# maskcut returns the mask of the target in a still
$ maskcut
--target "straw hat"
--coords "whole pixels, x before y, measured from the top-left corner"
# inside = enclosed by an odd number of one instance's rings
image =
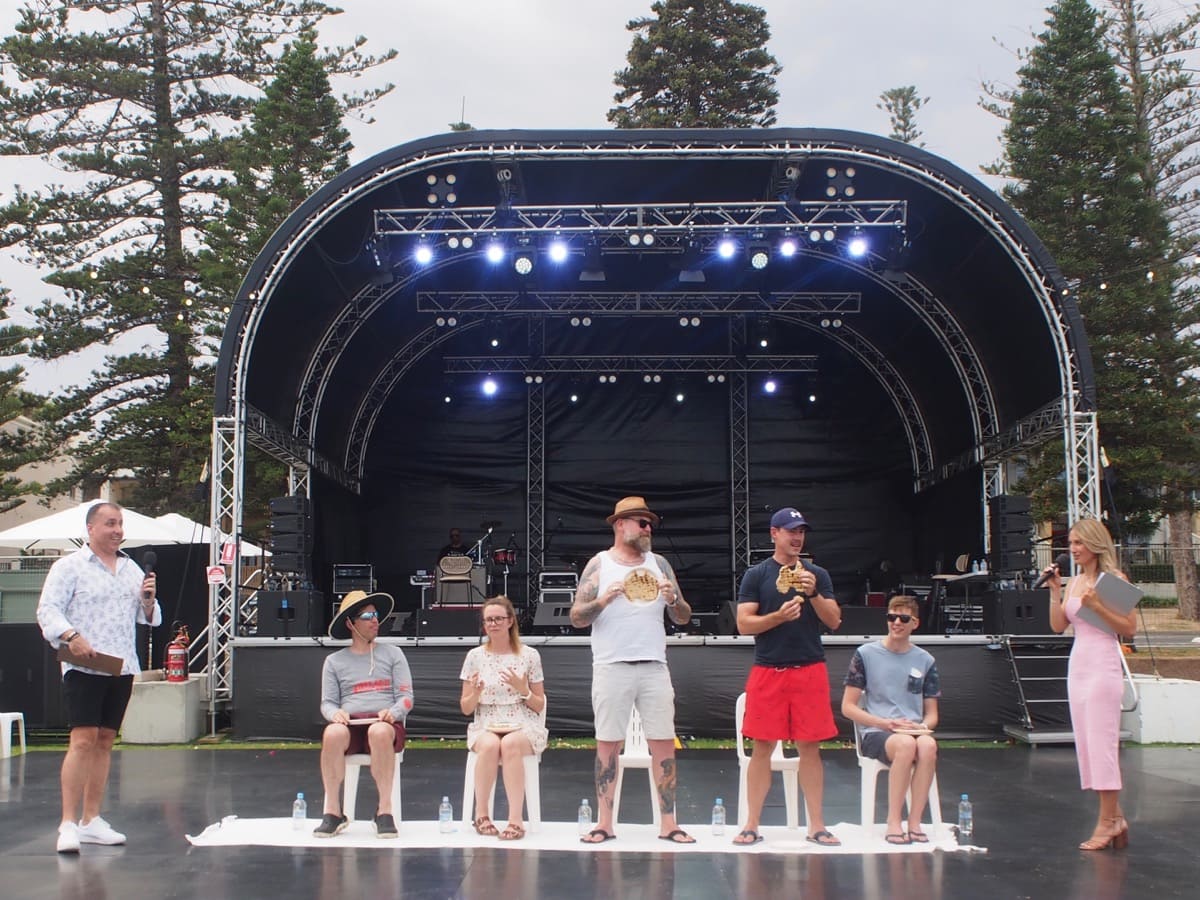
[[[379,592],[368,594],[360,589],[347,593],[329,627],[329,637],[336,639],[347,639],[351,637],[346,621],[356,615],[365,605],[374,605],[379,615],[380,623],[393,613],[394,599],[390,594]]]
[[[618,519],[644,516],[651,521],[654,526],[658,526],[660,521],[659,516],[649,510],[643,497],[631,496],[622,499],[617,502],[614,509],[614,513],[606,518],[606,522],[611,524]]]

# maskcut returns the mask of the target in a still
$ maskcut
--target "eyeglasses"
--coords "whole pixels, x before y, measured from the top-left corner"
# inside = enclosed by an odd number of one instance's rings
[[[485,617],[483,620],[485,624],[492,625],[502,624],[509,621],[510,616],[504,615],[506,616],[493,616]]]
[[[903,624],[908,624],[913,620],[913,615],[905,614],[887,613],[886,618],[889,623],[899,621]]]
[[[653,529],[653,522],[643,519],[637,519],[636,522],[640,529]]]
[[[358,614],[356,618],[361,621],[378,620],[380,614],[376,611],[366,611]]]

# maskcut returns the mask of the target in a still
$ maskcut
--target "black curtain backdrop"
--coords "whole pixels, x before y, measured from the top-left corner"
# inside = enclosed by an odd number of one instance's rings
[[[875,381],[852,362],[828,351],[819,361],[820,375],[784,374],[774,395],[761,391],[765,375],[750,378],[748,419],[752,548],[770,548],[768,517],[775,508],[794,504],[813,525],[807,546],[816,562],[830,569],[841,602],[862,603],[869,576],[886,559],[892,572],[931,574],[939,563],[977,546],[978,470],[921,495],[913,495],[908,443],[893,405]],[[416,366],[383,408],[369,453],[363,494],[359,498],[318,477],[314,479],[315,583],[328,594],[334,562],[374,563],[380,588],[395,595],[399,611],[418,608],[421,592],[408,584],[411,572],[432,568],[451,527],[460,528],[468,545],[487,535],[484,523],[497,521],[487,550],[516,545],[520,557],[508,580],[509,595],[525,603],[527,446],[526,383],[517,375],[497,375],[498,393],[485,398],[479,388],[483,375],[440,376],[440,360]],[[676,569],[686,596],[698,611],[715,611],[732,593],[731,551],[730,414],[727,384],[711,384],[701,375],[646,385],[640,375],[623,375],[612,385],[588,377],[548,379],[545,390],[545,570],[581,568],[593,553],[609,545],[612,532],[604,520],[620,496],[642,495],[663,518],[654,545]],[[492,593],[503,589],[500,569],[493,569]],[[405,384],[436,386],[407,391]]]

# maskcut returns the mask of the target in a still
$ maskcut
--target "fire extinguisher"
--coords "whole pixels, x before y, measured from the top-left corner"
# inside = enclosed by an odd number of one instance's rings
[[[167,645],[165,661],[166,678],[167,682],[187,682],[189,677],[188,664],[188,647],[190,640],[187,626],[178,623],[174,639]]]

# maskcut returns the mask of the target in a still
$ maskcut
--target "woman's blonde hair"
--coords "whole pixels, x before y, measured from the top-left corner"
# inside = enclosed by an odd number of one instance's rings
[[[1097,557],[1098,572],[1119,572],[1116,548],[1110,533],[1104,524],[1093,518],[1085,518],[1077,521],[1070,529],[1070,534],[1077,538],[1085,547]]]
[[[520,634],[516,612],[510,599],[505,595],[498,595],[485,599],[481,611],[481,626],[482,618],[486,617],[488,606],[501,606],[509,617],[509,626],[508,630],[510,642],[515,653],[520,653],[521,647]]]

